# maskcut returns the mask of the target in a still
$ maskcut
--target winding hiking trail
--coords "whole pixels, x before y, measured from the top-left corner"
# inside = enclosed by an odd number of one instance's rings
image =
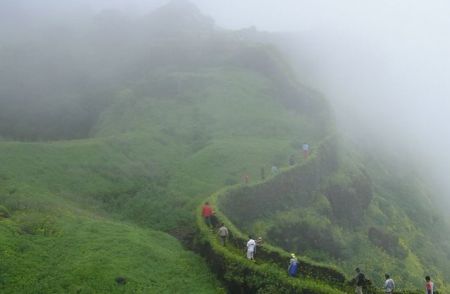
[[[255,256],[256,261],[250,261],[245,256],[245,245],[248,239],[228,218],[221,210],[221,200],[234,191],[250,185],[238,185],[218,191],[206,199],[214,207],[215,213],[213,220],[214,229],[209,228],[201,215],[201,204],[197,212],[197,226],[198,230],[197,247],[210,265],[212,269],[225,284],[231,293],[351,293],[345,275],[336,269],[331,267],[318,264],[301,257],[299,259],[299,277],[295,278],[287,276],[287,270],[290,254],[282,249],[266,244],[257,248]],[[215,227],[220,223],[224,223],[229,230],[229,237],[226,246],[221,245]],[[304,167],[304,163],[284,169],[275,176],[251,185],[255,187],[268,182],[275,178],[280,177],[287,171]],[[313,153],[306,162],[317,160]]]
[[[267,185],[284,185],[283,177],[295,177],[299,179],[304,176],[306,181],[314,182],[318,175],[324,175],[333,163],[332,157],[334,138],[325,139],[316,150],[303,162],[290,167],[284,168],[276,175],[252,184],[241,184],[220,190],[204,200],[198,208],[196,222],[198,232],[195,241],[195,246],[205,258],[211,269],[226,286],[229,293],[281,293],[322,294],[354,293],[354,288],[343,272],[331,266],[322,264],[312,261],[305,257],[298,256],[299,266],[298,278],[289,277],[287,271],[290,257],[290,253],[278,247],[273,246],[265,242],[263,246],[257,248],[254,262],[247,259],[245,253],[248,236],[241,232],[225,214],[223,208],[224,200],[235,192],[251,188],[260,189]],[[212,220],[214,228],[209,228],[201,214],[203,202],[210,202],[215,212]],[[217,231],[219,223],[224,223],[229,231],[228,243],[224,247],[220,242]],[[372,294],[384,292],[373,287],[370,282],[363,293]],[[397,291],[396,293],[410,294],[423,293],[417,289],[413,291]],[[314,188],[301,187],[311,192]],[[229,211],[236,209],[232,206]],[[313,182],[312,186],[318,184]]]

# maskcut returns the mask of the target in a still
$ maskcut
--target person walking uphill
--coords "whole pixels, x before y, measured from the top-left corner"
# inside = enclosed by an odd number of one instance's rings
[[[425,286],[426,292],[424,293],[429,294],[434,294],[434,284],[431,280],[430,276],[426,276],[425,278],[426,282]]]
[[[309,154],[309,144],[305,143],[302,146],[303,153],[304,159],[307,159]]]
[[[213,210],[209,203],[210,202],[205,202],[205,203],[202,208],[202,216],[204,217],[206,224],[210,227],[212,227],[212,223],[211,218],[213,214]]]
[[[385,274],[385,278],[386,280],[384,286],[384,292],[387,294],[392,294],[395,288],[395,284],[393,279],[392,278],[391,279],[389,274]]]
[[[218,231],[218,234],[220,238],[221,243],[224,247],[226,245],[226,241],[229,235],[229,231],[228,230],[225,226],[224,223],[221,223],[221,225]]]
[[[247,243],[247,258],[254,261],[254,255],[256,244],[255,240],[250,236],[249,235],[249,239]]]
[[[290,264],[289,262],[288,272],[289,276],[294,277],[297,275],[298,267],[298,260],[294,253],[291,254]]]
[[[365,284],[365,276],[358,267],[355,270],[357,274],[355,278],[354,279],[356,283],[356,287],[355,292],[357,294],[363,294],[363,287]]]

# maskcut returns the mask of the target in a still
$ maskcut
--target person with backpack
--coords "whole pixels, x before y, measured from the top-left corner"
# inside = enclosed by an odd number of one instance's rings
[[[226,245],[226,241],[229,235],[229,231],[228,230],[225,226],[224,223],[221,223],[221,225],[218,231],[218,236],[219,234],[221,244],[224,246]]]
[[[425,278],[426,284],[425,283],[426,294],[434,294],[434,284],[431,280],[430,276],[426,276]]]
[[[294,253],[292,253],[291,256],[290,263],[289,261],[288,274],[289,276],[294,277],[297,275],[298,267],[298,260]]]
[[[358,267],[355,270],[357,274],[354,280],[356,284],[355,293],[358,294],[363,294],[363,288],[365,285],[366,280],[365,276]]]
[[[249,236],[249,239],[246,246],[247,246],[247,258],[254,261],[254,254],[256,245],[256,241],[251,237],[253,236]]]
[[[388,294],[392,294],[395,288],[395,284],[393,279],[392,278],[391,279],[389,274],[385,274],[385,277],[384,292]]]

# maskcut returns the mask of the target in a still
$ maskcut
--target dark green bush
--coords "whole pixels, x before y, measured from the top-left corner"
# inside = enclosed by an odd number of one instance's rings
[[[4,206],[0,205],[0,219],[5,218],[9,218],[10,216],[9,210]]]
[[[19,216],[16,221],[19,226],[19,233],[24,234],[34,235],[53,236],[58,234],[59,232],[55,219],[51,216],[38,213],[28,213]]]
[[[406,250],[399,244],[399,237],[389,233],[379,228],[371,227],[368,232],[369,239],[374,245],[383,249],[389,254],[394,256],[398,258],[406,258],[408,254]]]

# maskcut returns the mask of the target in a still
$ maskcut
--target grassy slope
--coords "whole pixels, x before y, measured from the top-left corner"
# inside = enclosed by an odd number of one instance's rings
[[[0,144],[1,169],[0,203],[8,208],[11,218],[0,220],[0,268],[0,291],[7,293],[88,293],[136,292],[147,293],[181,293],[181,288],[191,292],[215,293],[218,286],[199,257],[183,249],[176,239],[160,232],[118,222],[105,217],[106,213],[91,207],[87,209],[88,204],[98,205],[97,201],[75,198],[96,194],[107,195],[111,192],[130,189],[133,183],[131,178],[137,174],[135,166],[126,168],[125,160],[110,149],[108,144],[87,140],[83,141],[45,144],[4,143]],[[122,174],[130,172],[129,177],[121,177],[113,172],[106,174],[111,166],[123,166]],[[118,287],[114,279],[119,276],[127,277],[127,285]]]
[[[187,90],[183,88],[170,96],[162,97],[150,97],[139,94],[139,90],[126,89],[127,99],[120,100],[106,111],[101,117],[96,136],[133,136],[137,133],[143,141],[138,143],[128,142],[129,152],[133,153],[138,150],[143,153],[139,156],[151,166],[156,166],[159,171],[164,170],[170,178],[165,189],[169,194],[174,194],[179,201],[178,205],[185,205],[191,211],[200,200],[209,193],[228,183],[242,182],[242,176],[248,174],[251,180],[260,178],[260,168],[264,167],[267,176],[272,165],[286,165],[290,154],[299,153],[295,146],[304,140],[313,143],[321,135],[310,128],[311,120],[288,110],[272,96],[272,81],[253,71],[231,68],[213,68],[194,72],[169,72],[166,79],[173,82],[173,88],[182,83],[190,86]],[[160,215],[166,224],[173,224],[172,215]]]
[[[321,177],[322,185],[317,191],[325,193],[330,182],[342,184],[348,194],[355,188],[348,179],[363,170],[370,176],[373,198],[361,218],[361,224],[350,226],[340,224],[333,214],[330,202],[320,193],[306,202],[303,206],[294,206],[276,211],[270,207],[266,210],[261,210],[257,213],[262,216],[243,222],[235,219],[239,226],[249,232],[260,235],[289,251],[298,251],[316,260],[336,265],[343,269],[348,275],[352,275],[356,266],[360,266],[378,286],[383,284],[383,275],[387,272],[394,276],[399,289],[413,289],[422,287],[422,280],[425,275],[432,275],[438,287],[442,291],[448,291],[448,281],[446,277],[449,272],[448,253],[448,225],[436,212],[429,198],[431,193],[420,178],[413,170],[405,171],[405,165],[398,165],[395,160],[383,159],[382,152],[369,155],[342,141],[339,148],[346,148],[346,151],[339,152],[339,168],[329,178]],[[389,252],[369,241],[368,233],[371,228],[377,228],[399,239],[397,244],[388,245],[395,252]],[[345,214],[351,214],[357,207],[350,203]],[[294,231],[301,227],[307,231]],[[251,211],[251,206],[243,209]],[[284,183],[289,186],[289,179]],[[280,234],[287,239],[279,238]],[[279,199],[279,195],[273,197]]]
[[[165,73],[164,79],[171,82],[183,82],[177,92],[164,96],[150,97],[141,91],[147,80],[131,84],[117,95],[112,105],[104,111],[91,139],[41,143],[0,142],[0,204],[10,211],[11,218],[0,220],[1,258],[0,290],[11,293],[34,292],[77,292],[86,293],[123,291],[115,285],[114,279],[119,275],[128,278],[127,290],[148,293],[177,293],[177,289],[183,289],[183,293],[216,293],[217,284],[198,257],[182,249],[175,239],[162,233],[136,226],[141,225],[158,229],[171,230],[180,226],[191,226],[193,209],[204,196],[229,182],[240,181],[243,174],[249,174],[252,180],[259,177],[260,169],[263,165],[268,175],[271,164],[286,165],[288,156],[303,139],[312,143],[319,135],[308,129],[309,120],[290,112],[274,98],[271,81],[255,71],[232,68],[214,68],[205,70],[186,72],[173,71]],[[131,221],[137,225],[124,225],[120,220]]]
[[[42,217],[33,213],[23,217],[19,215],[8,221],[4,222],[0,228],[2,267],[0,290],[6,293],[174,293],[217,293],[215,281],[199,258],[184,250],[175,239],[165,234],[105,220],[74,216],[59,216],[52,221],[52,225],[56,232],[50,235],[46,233],[21,233],[21,227]],[[115,277],[126,277],[127,284],[118,286],[115,281]],[[45,214],[46,221],[52,218]]]

